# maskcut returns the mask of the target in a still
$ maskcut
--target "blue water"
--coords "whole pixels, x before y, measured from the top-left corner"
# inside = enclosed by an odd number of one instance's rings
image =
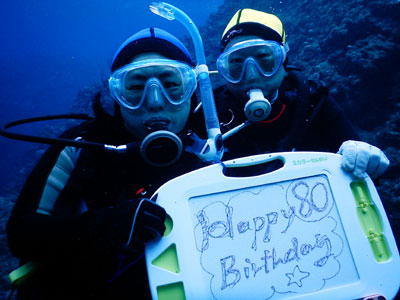
[[[4,124],[15,119],[50,114],[68,113],[77,93],[82,87],[96,84],[107,75],[113,54],[122,42],[132,34],[146,27],[154,26],[165,29],[181,38],[188,32],[176,21],[168,21],[151,13],[148,7],[151,1],[103,0],[67,0],[49,1],[21,0],[17,1],[0,1],[0,18],[1,22],[0,33],[0,124]],[[6,186],[13,180],[23,164],[32,157],[32,153],[38,145],[11,140],[0,137],[0,196]],[[176,6],[189,15],[198,27],[205,23],[210,13],[214,12],[224,0],[208,0],[199,5],[199,1],[171,0],[167,2]]]

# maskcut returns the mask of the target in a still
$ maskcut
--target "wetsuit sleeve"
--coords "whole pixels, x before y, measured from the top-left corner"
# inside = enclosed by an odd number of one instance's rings
[[[23,260],[45,260],[54,259],[60,256],[69,256],[73,250],[79,248],[79,242],[87,232],[90,215],[86,214],[66,215],[54,215],[52,211],[59,194],[65,185],[76,163],[77,154],[79,154],[75,148],[69,147],[63,149],[57,146],[51,146],[43,156],[27,179],[12,211],[7,226],[7,236],[10,250],[16,256]],[[77,199],[70,199],[76,202]]]

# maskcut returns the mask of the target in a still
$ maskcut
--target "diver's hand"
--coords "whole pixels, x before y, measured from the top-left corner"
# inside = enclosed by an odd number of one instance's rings
[[[390,163],[389,159],[386,156],[380,149],[365,142],[349,140],[344,142],[340,147],[338,154],[342,154],[342,160],[341,165],[344,170],[350,173],[356,179],[361,179],[366,178],[367,174],[373,179],[377,178],[385,172]]]
[[[146,243],[151,241],[160,239],[164,233],[166,228],[164,224],[166,216],[166,211],[160,206],[154,202],[148,199],[142,198],[139,203],[135,212],[135,214],[131,224],[129,237],[127,243],[129,245],[134,241],[141,243]]]
[[[164,209],[156,203],[144,198],[130,200],[116,207],[112,207],[101,209],[96,211],[97,226],[100,230],[100,234],[103,234],[105,238],[113,242],[123,248],[141,248],[148,242],[159,239],[161,238],[165,230],[164,222],[166,217],[166,213]]]

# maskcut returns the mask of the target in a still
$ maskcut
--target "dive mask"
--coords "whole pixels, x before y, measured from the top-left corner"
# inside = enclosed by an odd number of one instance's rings
[[[145,101],[147,93],[153,93],[155,88],[160,89],[165,97],[171,105],[179,105],[189,100],[197,87],[197,77],[193,68],[185,63],[167,59],[151,59],[147,60],[139,61],[124,66],[114,71],[109,80],[109,85],[110,93],[116,100],[119,104],[126,108],[134,110],[141,108]]]
[[[286,58],[287,49],[278,42],[258,39],[257,39],[240,42],[222,53],[217,60],[217,68],[220,75],[229,82],[235,84],[240,82],[243,78],[249,64],[253,64],[264,77],[270,77],[277,73],[277,72],[283,64]]]

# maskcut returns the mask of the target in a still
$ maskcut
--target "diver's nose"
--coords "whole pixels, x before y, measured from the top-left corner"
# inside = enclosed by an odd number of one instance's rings
[[[161,89],[158,85],[154,84],[152,84],[149,88],[147,95],[147,98],[146,105],[149,111],[156,111],[163,110],[165,106],[165,104],[163,96]]]
[[[245,80],[249,82],[251,82],[257,80],[260,76],[260,74],[255,64],[251,61],[247,63],[245,71]]]

